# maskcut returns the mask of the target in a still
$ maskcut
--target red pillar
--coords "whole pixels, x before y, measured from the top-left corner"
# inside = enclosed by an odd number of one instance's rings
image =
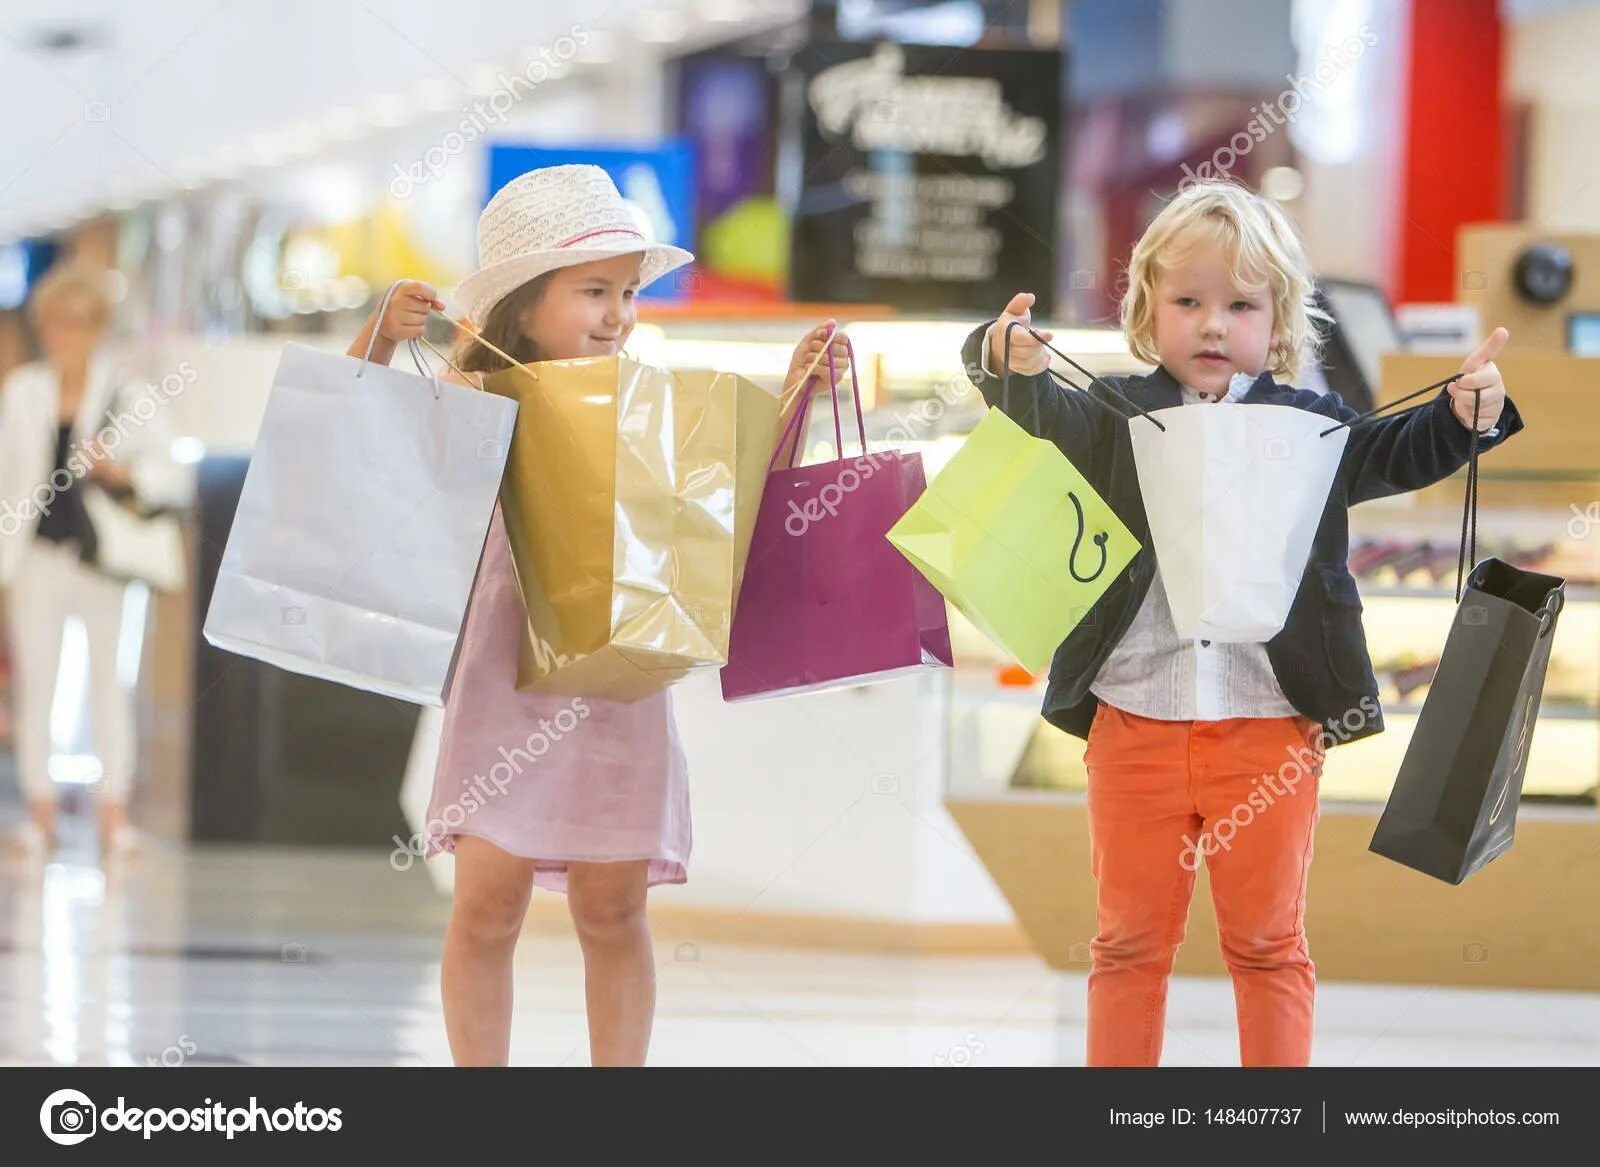
[[[1401,301],[1450,301],[1459,298],[1455,283],[1456,230],[1463,224],[1498,220],[1503,213],[1502,29],[1498,0],[1412,0],[1405,103],[1400,248],[1396,286]]]

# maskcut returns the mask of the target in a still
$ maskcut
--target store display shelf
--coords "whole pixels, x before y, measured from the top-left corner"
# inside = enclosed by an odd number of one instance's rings
[[[1481,467],[1478,475],[1480,480],[1515,482],[1600,482],[1600,472],[1590,467],[1565,469],[1561,468],[1521,468],[1498,470]],[[1467,472],[1463,468],[1450,477],[1464,480]]]
[[[1363,598],[1397,598],[1442,599],[1456,602],[1453,588],[1371,584],[1358,579],[1358,586]],[[1600,602],[1600,588],[1588,585],[1569,585],[1565,590],[1567,603],[1591,603]]]
[[[966,702],[981,704],[999,704],[1040,708],[1045,690],[1017,687],[997,687],[988,691],[963,687],[956,692]],[[1539,712],[1540,719],[1600,722],[1600,707],[1543,703]],[[1420,716],[1423,705],[1412,702],[1386,702],[1381,705],[1385,716]]]
[[[1043,687],[1031,688],[1016,686],[997,686],[990,688],[981,688],[975,685],[964,684],[956,687],[952,695],[958,701],[983,705],[997,703],[1006,705],[1027,706],[1037,710],[1041,708],[1045,691]]]
[[[1594,790],[1584,794],[1544,794],[1525,791],[1519,798],[1518,822],[1536,820],[1558,822],[1593,823],[1600,820]],[[1340,791],[1325,781],[1319,795],[1319,805],[1322,813],[1348,814],[1370,816],[1381,812],[1388,799]]]
[[[1600,722],[1600,708],[1584,706],[1541,703],[1538,714],[1539,720],[1567,720]],[[1418,716],[1422,711],[1423,705],[1411,702],[1396,702],[1382,705],[1385,715],[1404,716]]]
[[[1385,537],[1432,541],[1448,546],[1458,546],[1461,538],[1462,514],[1461,505],[1439,506],[1414,503],[1414,496],[1398,496],[1396,500],[1383,500],[1354,507],[1349,514],[1352,544],[1361,538]],[[1478,513],[1478,531],[1480,559],[1486,542],[1501,539],[1516,543],[1572,542],[1568,527],[1574,516],[1569,507],[1487,507]],[[1584,511],[1595,491],[1587,489],[1575,492],[1571,503]]]

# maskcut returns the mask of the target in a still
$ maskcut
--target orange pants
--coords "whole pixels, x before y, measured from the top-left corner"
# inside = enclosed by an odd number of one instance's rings
[[[1304,717],[1181,721],[1147,720],[1102,703],[1091,728],[1086,755],[1092,871],[1097,881],[1097,927],[1088,986],[1088,1065],[1158,1065],[1164,1033],[1167,984],[1177,948],[1184,938],[1196,871],[1202,858],[1207,867],[1223,957],[1233,980],[1243,1066],[1301,1066],[1309,1062],[1313,1023],[1314,971],[1303,929],[1305,890],[1313,846],[1323,754],[1320,728]]]

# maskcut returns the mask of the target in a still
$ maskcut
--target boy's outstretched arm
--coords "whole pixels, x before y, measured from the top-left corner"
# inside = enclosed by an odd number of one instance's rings
[[[1506,396],[1504,382],[1494,360],[1509,338],[1505,328],[1497,328],[1461,366],[1462,376],[1421,407],[1391,416],[1353,424],[1340,470],[1350,504],[1423,488],[1445,479],[1468,463],[1475,391],[1478,395],[1479,435],[1478,446],[1480,453],[1496,447],[1525,426],[1513,402]],[[1340,421],[1359,416],[1346,406],[1340,410]]]

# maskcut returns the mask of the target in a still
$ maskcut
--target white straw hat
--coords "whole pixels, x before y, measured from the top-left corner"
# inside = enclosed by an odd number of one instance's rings
[[[693,260],[690,251],[650,241],[640,229],[639,221],[605,170],[595,165],[560,165],[533,170],[516,178],[496,193],[481,213],[478,228],[479,269],[458,284],[455,295],[458,309],[482,327],[495,303],[527,281],[554,269],[642,251],[640,287]]]

